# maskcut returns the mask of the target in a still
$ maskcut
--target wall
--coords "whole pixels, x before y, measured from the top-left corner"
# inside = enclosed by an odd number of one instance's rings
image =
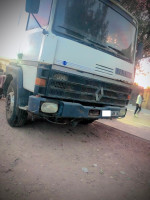
[[[143,108],[148,109],[150,110],[150,87],[149,89],[145,89],[144,92],[144,96],[143,94],[144,98],[144,101],[142,105]]]

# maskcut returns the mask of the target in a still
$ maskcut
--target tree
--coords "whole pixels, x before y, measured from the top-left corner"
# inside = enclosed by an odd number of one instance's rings
[[[121,5],[126,9],[134,16],[135,16],[138,21],[138,43],[142,42],[144,46],[143,57],[150,57],[150,0],[121,0]]]

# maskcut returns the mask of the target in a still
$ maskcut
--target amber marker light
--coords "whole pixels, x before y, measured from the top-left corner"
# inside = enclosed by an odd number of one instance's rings
[[[45,87],[46,85],[46,80],[45,79],[37,78],[36,79],[35,84],[39,86],[41,86]]]
[[[132,95],[128,95],[127,99],[130,100],[131,96]]]

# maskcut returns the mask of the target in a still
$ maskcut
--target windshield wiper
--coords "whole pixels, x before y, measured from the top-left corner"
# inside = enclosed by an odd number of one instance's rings
[[[93,42],[95,41],[89,39],[85,36],[76,31],[73,30],[69,28],[67,28],[63,26],[57,26],[68,31],[69,32],[71,33],[69,34],[70,33],[65,33],[66,35],[75,37],[78,41],[85,44],[85,43],[90,46],[95,48],[98,49],[100,48],[105,49],[114,54],[119,57],[118,52],[121,56],[122,57],[126,60],[129,61],[131,60],[125,56],[121,51],[114,48],[110,46],[104,45],[106,44],[101,44],[97,42]]]
[[[110,51],[116,55],[118,55],[118,52],[121,56],[122,57],[126,60],[129,61],[131,60],[125,56],[121,51],[110,46],[109,46],[95,42],[91,40],[87,39],[88,41],[96,45],[108,50],[109,51]]]
[[[98,43],[86,38],[86,40],[94,44],[103,48],[109,48],[107,46],[102,44]]]
[[[67,28],[63,26],[57,26],[71,32],[77,36],[78,36],[83,39],[85,38],[85,36],[71,29]]]
[[[109,46],[108,47],[112,49],[121,55],[121,57],[122,57],[128,61],[130,61],[130,59],[123,54],[125,53],[121,53],[123,52],[113,47]]]
[[[107,46],[112,49],[118,53],[124,56],[125,56],[121,51],[111,46]]]
[[[116,55],[117,55],[116,52],[117,51],[115,51],[111,48],[108,46],[104,44],[101,44],[97,42],[95,42],[89,39],[87,39],[88,41],[95,45],[104,49],[106,49],[111,52],[115,54]]]
[[[72,36],[78,40],[80,42],[84,44],[86,44],[92,47],[95,47],[95,44],[91,44],[90,40],[86,39],[87,38],[83,35],[71,29],[67,28],[63,26],[57,26],[59,27],[69,31],[70,33],[71,31],[70,35],[69,33],[65,33],[66,35],[71,36]],[[74,34],[72,35],[71,33],[72,33]]]
[[[69,28],[67,28],[63,26],[57,26],[71,32],[72,33],[73,33],[76,38],[78,39],[77,35],[78,36],[79,36],[81,40],[82,38],[84,42],[89,42],[87,43],[91,45],[90,46],[96,47],[100,47],[104,49],[109,49],[110,50],[109,47],[103,44],[98,43],[91,40],[86,37],[78,32],[73,30]],[[67,35],[72,36],[72,35],[68,33],[67,34]],[[115,51],[111,51],[111,52],[115,53]]]

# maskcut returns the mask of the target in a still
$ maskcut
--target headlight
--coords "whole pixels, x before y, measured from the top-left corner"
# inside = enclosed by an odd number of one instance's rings
[[[43,103],[41,107],[41,110],[42,112],[52,114],[57,112],[58,110],[58,104],[57,103],[45,102],[47,103]]]

